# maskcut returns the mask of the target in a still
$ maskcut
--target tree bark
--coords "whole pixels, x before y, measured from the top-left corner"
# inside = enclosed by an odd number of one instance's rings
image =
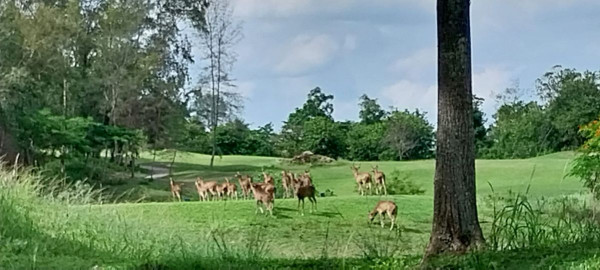
[[[425,255],[425,259],[432,255],[443,253],[461,253],[481,246],[485,243],[478,219],[475,190],[475,157],[472,103],[471,52],[469,8],[470,0],[437,0],[438,51],[438,124],[436,150],[436,162],[434,184],[434,208],[432,230],[429,244]]]

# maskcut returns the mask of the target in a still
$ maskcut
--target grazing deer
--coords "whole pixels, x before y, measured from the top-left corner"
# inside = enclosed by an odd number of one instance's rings
[[[398,208],[396,204],[392,201],[379,201],[375,207],[369,214],[369,219],[371,222],[374,220],[375,216],[379,215],[381,227],[384,228],[384,223],[385,215],[387,214],[391,221],[391,225],[390,230],[392,230],[395,225],[395,223],[397,215],[397,210]]]
[[[256,201],[256,210],[255,214],[257,214],[260,208],[261,213],[265,213],[264,208],[273,216],[273,212],[274,196],[273,189],[269,189],[270,185],[262,183],[251,183],[250,187]]]
[[[311,203],[311,208],[310,212],[313,213],[313,208],[315,212],[316,210],[317,212],[317,203],[315,195],[316,191],[314,186],[312,184],[310,185],[304,185],[304,182],[300,181],[296,181],[298,182],[294,182],[294,187],[295,195],[297,196],[298,200],[298,208],[299,214],[300,212],[303,217],[304,213],[304,198],[308,198]],[[302,210],[300,210],[300,205],[302,202]]]
[[[383,194],[387,195],[386,180],[385,174],[382,172],[378,170],[378,165],[372,167],[373,176],[376,188],[377,195],[381,195],[380,194],[383,188]]]
[[[371,187],[372,183],[372,179],[370,174],[367,172],[359,172],[360,167],[361,166],[357,167],[353,165],[350,167],[353,172],[354,177],[356,182],[358,186],[358,193],[361,195],[366,195],[365,188],[365,187],[370,191],[368,192],[372,193]]]
[[[181,186],[183,186],[183,183],[175,183],[171,177],[170,178],[170,187],[173,198],[178,199],[181,203]]]
[[[291,174],[292,173],[286,172],[285,170],[283,171],[282,172],[282,184],[284,191],[284,198],[291,197],[292,195],[292,189],[293,189],[292,185],[293,185],[292,181],[293,177]]]
[[[237,190],[237,186],[233,183],[230,182],[229,178],[225,178],[227,187],[226,190],[227,196],[232,199],[235,197],[236,201],[238,199]]]
[[[238,181],[242,190],[243,195],[245,199],[248,199],[250,191],[251,191],[252,178],[250,176],[246,175],[247,176],[242,176],[238,171],[235,176],[237,179],[238,177]]]

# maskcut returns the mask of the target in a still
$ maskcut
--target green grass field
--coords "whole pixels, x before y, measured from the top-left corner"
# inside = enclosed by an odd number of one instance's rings
[[[119,190],[136,186],[145,190],[144,194],[152,198],[166,199],[170,202],[125,203],[115,204],[69,206],[67,211],[75,217],[75,221],[60,221],[63,210],[55,212],[56,227],[40,225],[40,230],[49,235],[63,229],[68,239],[77,239],[89,247],[91,254],[76,256],[77,266],[142,264],[152,262],[175,269],[184,268],[204,268],[197,258],[213,258],[230,254],[246,263],[252,258],[284,267],[307,267],[301,263],[317,259],[320,263],[332,261],[336,267],[353,265],[362,258],[395,256],[403,262],[391,268],[416,265],[427,243],[431,226],[434,161],[380,162],[379,167],[383,172],[399,171],[425,190],[421,195],[370,196],[364,197],[358,196],[348,162],[340,161],[330,165],[317,166],[310,168],[314,183],[319,191],[332,190],[336,196],[318,197],[318,212],[311,214],[307,210],[305,216],[298,215],[296,199],[276,199],[273,217],[255,214],[255,202],[251,200],[199,202],[193,187],[193,180],[198,176],[211,180],[223,181],[223,177],[231,177],[238,171],[256,176],[264,169],[279,174],[283,168],[301,172],[308,166],[288,166],[277,158],[230,156],[217,159],[214,169],[208,167],[209,156],[185,153],[178,155],[173,170],[175,180],[186,182],[184,195],[188,202],[171,202],[167,178],[160,178],[148,184],[139,185],[140,179],[119,187]],[[575,179],[562,177],[573,153],[565,152],[536,158],[520,160],[477,160],[477,192],[482,225],[486,231],[491,221],[485,198],[491,194],[490,183],[497,194],[503,194],[509,191],[524,192],[530,184],[530,196],[550,198],[583,192],[581,183]],[[395,200],[399,207],[398,220],[399,228],[391,232],[367,221],[367,214],[379,199]],[[40,254],[38,260],[56,266],[64,254]],[[31,256],[13,256],[9,261],[18,265],[31,265]],[[169,155],[160,155],[156,161],[165,167],[170,159]],[[377,163],[360,162],[363,170]],[[223,268],[244,268],[244,265],[230,264]],[[590,259],[586,256],[582,258],[578,257],[568,263]],[[144,163],[153,159],[149,154],[144,154]],[[109,250],[108,255],[98,255],[98,250]],[[83,219],[89,225],[74,226]],[[266,267],[261,263],[247,267]],[[68,233],[82,234],[76,238]]]

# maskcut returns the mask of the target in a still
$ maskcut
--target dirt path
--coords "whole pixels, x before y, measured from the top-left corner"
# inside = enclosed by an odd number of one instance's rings
[[[145,175],[145,179],[149,179],[153,178],[156,179],[163,178],[169,175],[169,168],[166,166],[162,164],[153,163],[148,163],[146,164],[140,165],[140,168],[147,170],[148,170],[152,173],[146,176]]]

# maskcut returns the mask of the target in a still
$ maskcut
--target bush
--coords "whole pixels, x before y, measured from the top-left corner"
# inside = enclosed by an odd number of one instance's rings
[[[64,175],[61,171],[61,164],[60,160],[53,160],[43,165],[42,170],[44,175],[51,178],[54,177],[62,177],[68,182],[85,181],[91,184],[114,185],[123,184],[125,175],[124,171],[122,176],[117,175],[124,170],[124,168],[102,159],[90,158],[86,160],[82,159],[73,158],[65,160]]]
[[[426,191],[420,187],[422,186],[415,183],[410,178],[410,174],[401,173],[399,170],[394,170],[388,177],[386,180],[386,183],[388,194],[393,195],[409,194],[410,195],[422,194]]]

